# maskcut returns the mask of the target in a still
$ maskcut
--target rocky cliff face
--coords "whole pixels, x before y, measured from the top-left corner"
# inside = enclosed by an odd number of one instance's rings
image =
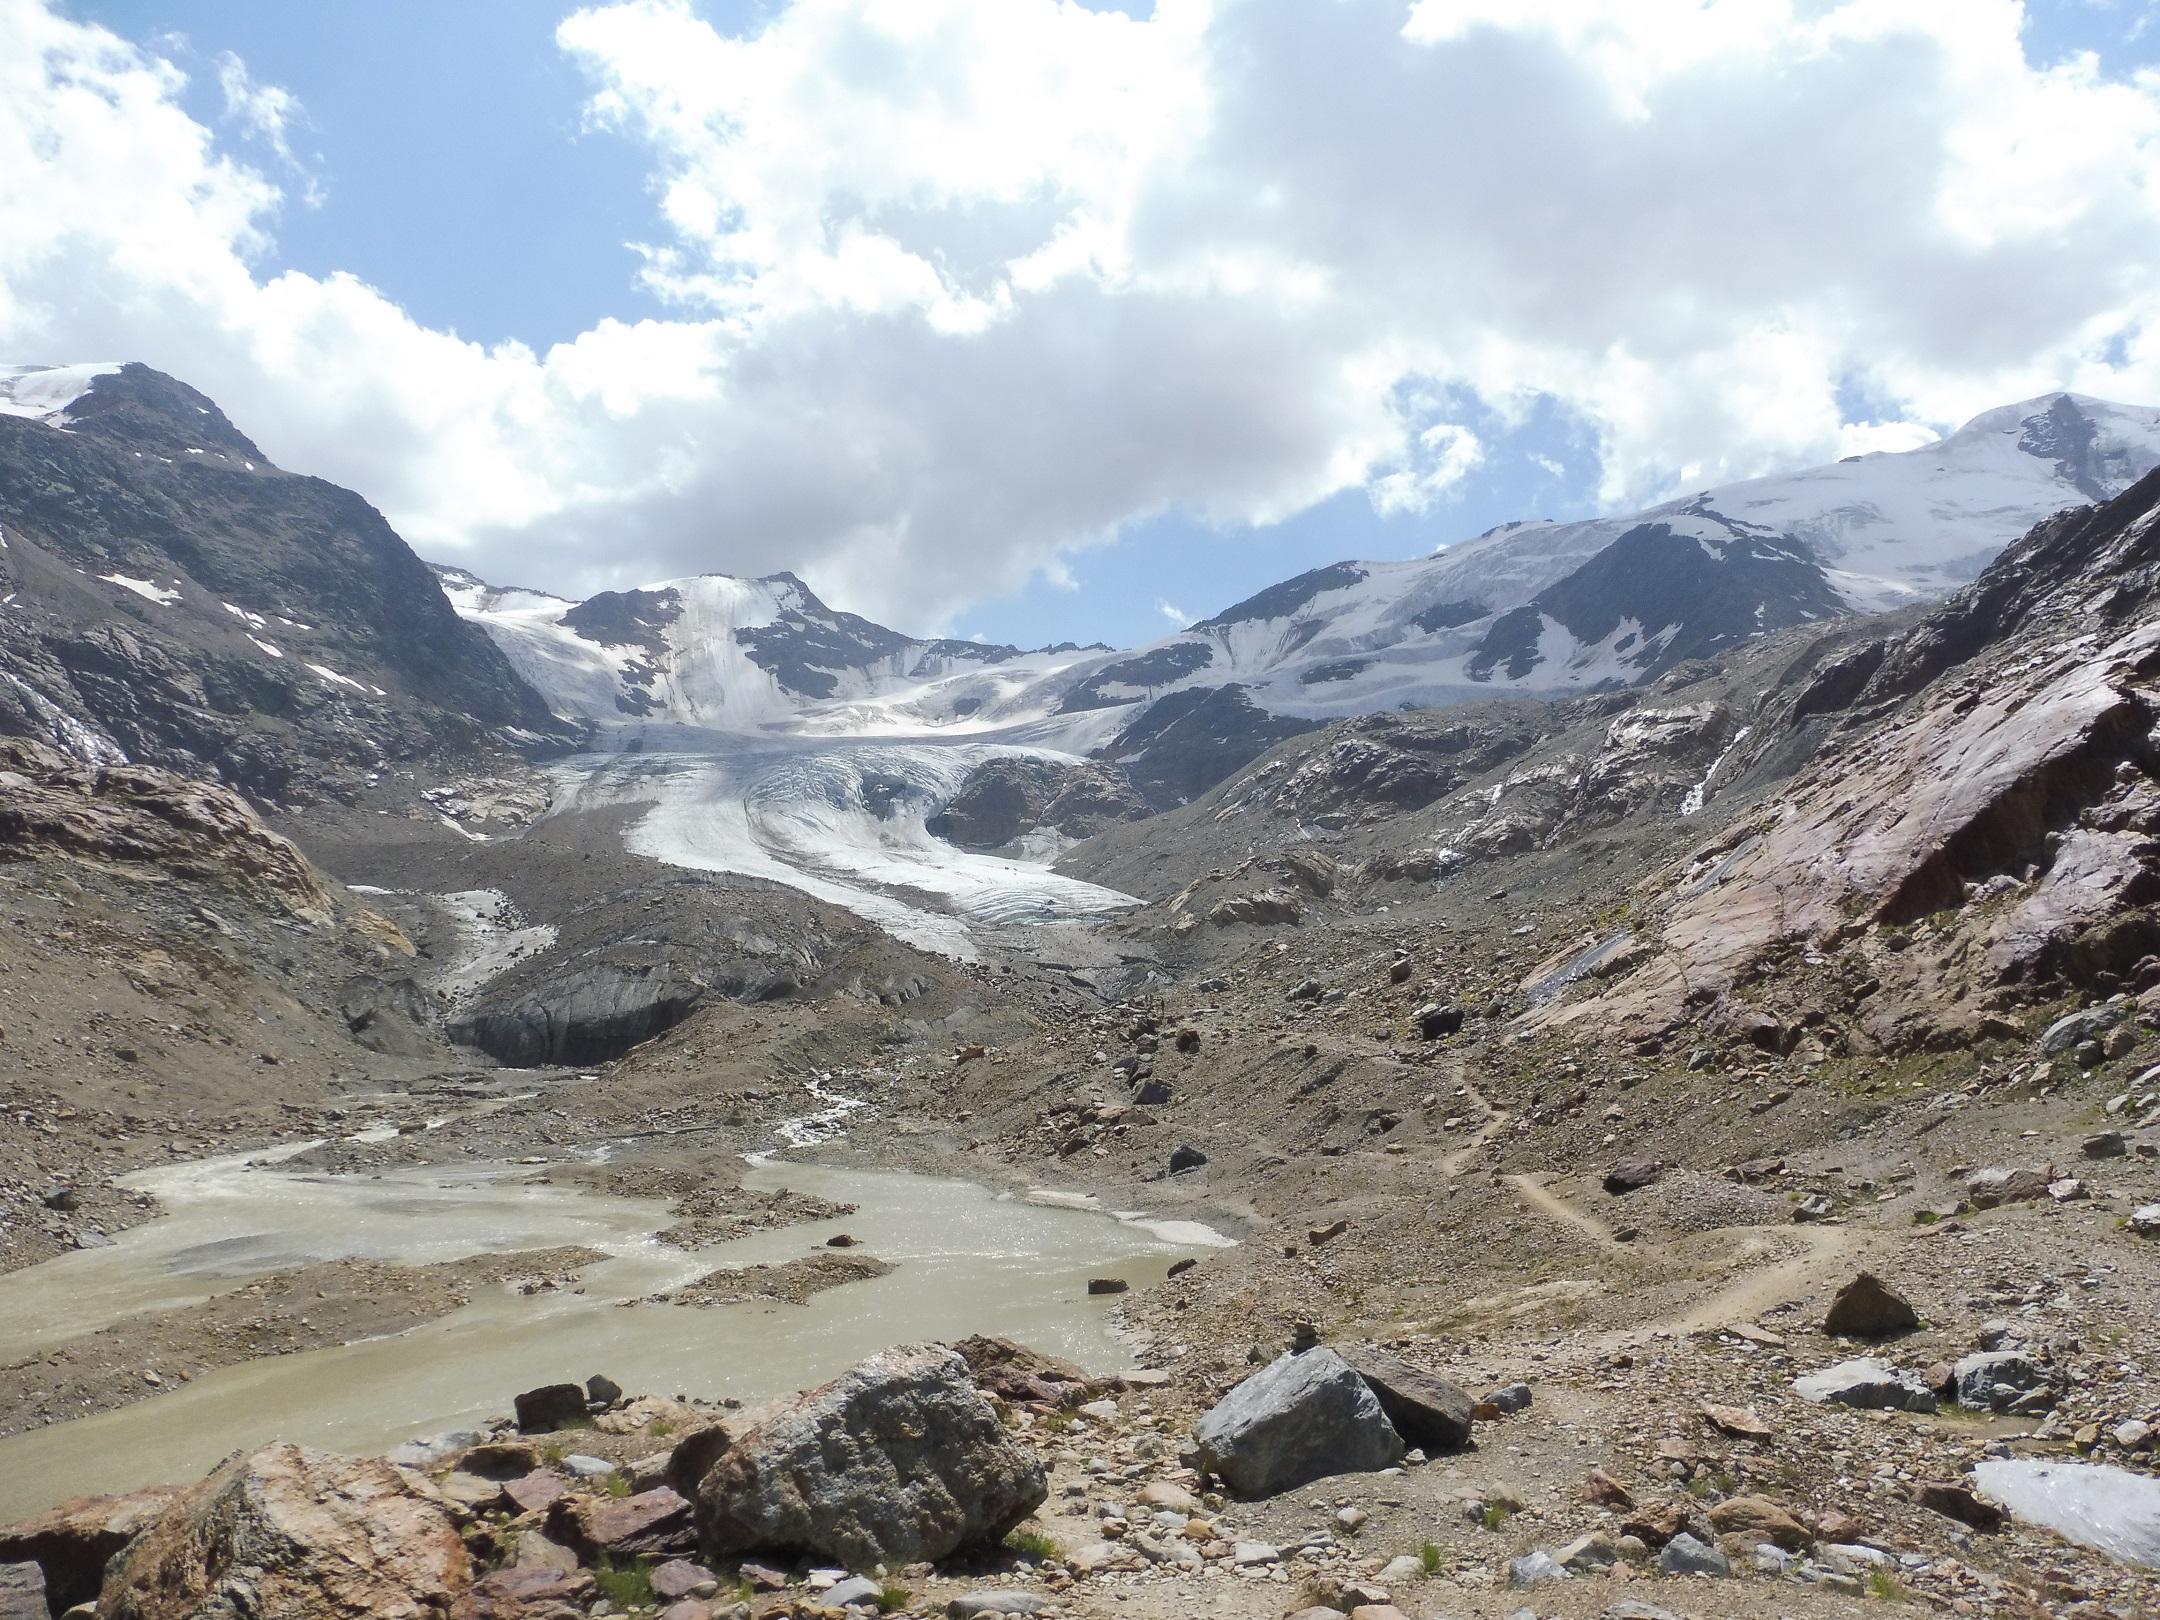
[[[390,762],[462,752],[557,746],[573,739],[482,633],[457,617],[429,570],[361,497],[323,481],[280,471],[201,394],[140,364],[98,376],[74,402],[45,417],[0,414],[0,735],[33,737],[85,761],[134,761],[222,779],[260,798],[293,802],[350,790]]]

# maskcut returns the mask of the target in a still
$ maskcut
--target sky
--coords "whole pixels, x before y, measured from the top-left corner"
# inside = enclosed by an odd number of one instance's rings
[[[699,571],[798,572],[833,603],[905,629],[1020,642],[1150,640],[1285,576],[1346,556],[1409,557],[1517,517],[1577,517],[1863,450],[1915,446],[1990,406],[2060,388],[2160,404],[2160,4],[2115,0],[1167,0],[1118,8],[1041,0],[457,0],[0,0],[0,362],[142,359],[202,387],[281,464],[358,488],[428,557],[571,596]]]

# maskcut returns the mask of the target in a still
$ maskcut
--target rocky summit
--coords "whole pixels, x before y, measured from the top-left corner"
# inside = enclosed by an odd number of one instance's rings
[[[0,1615],[57,1618],[1068,1615],[1695,1620],[1913,1613],[2082,1620],[2160,1613],[2160,745],[2160,483],[2148,413],[2068,394],[2004,407],[1935,445],[1576,525],[1513,525],[1417,564],[1344,562],[1285,581],[1147,648],[1003,647],[904,634],[829,606],[793,575],[664,581],[572,601],[428,565],[358,496],[281,467],[185,383],[135,365],[91,370],[49,410],[0,418]]]

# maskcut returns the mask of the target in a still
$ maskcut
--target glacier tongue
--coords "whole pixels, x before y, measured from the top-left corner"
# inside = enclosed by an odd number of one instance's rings
[[[738,873],[782,883],[854,912],[917,947],[964,960],[978,956],[971,927],[1068,922],[1109,916],[1138,902],[1116,891],[1061,876],[1037,865],[964,851],[930,835],[923,822],[948,800],[974,765],[997,754],[1047,751],[976,745],[743,740],[723,752],[588,755],[554,767],[560,788],[556,812],[628,804],[651,806],[623,839],[631,852],[687,868]]]

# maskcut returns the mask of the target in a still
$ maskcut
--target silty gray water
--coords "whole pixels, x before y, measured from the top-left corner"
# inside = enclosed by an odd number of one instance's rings
[[[459,1166],[329,1178],[231,1158],[158,1169],[133,1179],[171,1212],[114,1242],[0,1278],[0,1354],[14,1361],[131,1314],[182,1305],[271,1270],[353,1255],[419,1264],[485,1252],[585,1243],[611,1256],[583,1272],[583,1292],[527,1295],[489,1287],[453,1315],[397,1336],[226,1367],[134,1405],[0,1439],[0,1523],[74,1495],[197,1478],[233,1449],[282,1438],[353,1453],[379,1453],[400,1440],[505,1413],[516,1390],[604,1371],[631,1391],[756,1400],[814,1384],[891,1342],[1003,1333],[1102,1371],[1132,1364],[1105,1317],[1110,1301],[1086,1294],[1090,1276],[1121,1275],[1138,1288],[1161,1279],[1173,1259],[1221,1239],[1182,1222],[1152,1229],[1097,1213],[1012,1199],[963,1181],[782,1163],[756,1165],[745,1181],[761,1191],[783,1186],[859,1207],[852,1217],[754,1234],[692,1255],[652,1240],[669,1218],[664,1205],[521,1182],[518,1166]],[[643,1302],[715,1267],[787,1261],[845,1228],[895,1272],[826,1291],[802,1306],[760,1302],[706,1309]]]

